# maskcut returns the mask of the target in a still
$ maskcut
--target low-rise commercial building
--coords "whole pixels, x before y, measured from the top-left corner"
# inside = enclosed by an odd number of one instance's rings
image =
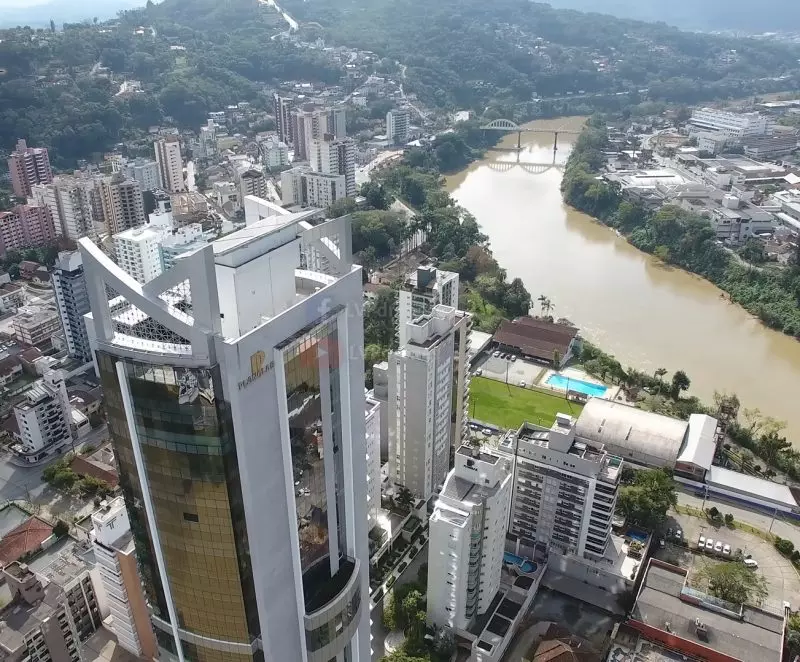
[[[686,570],[651,558],[634,606],[626,624],[647,640],[653,641],[688,658],[713,662],[780,662],[783,651],[783,638],[788,610],[777,613],[747,605],[733,604],[703,593],[688,585]]]
[[[569,325],[559,324],[526,316],[512,321],[503,320],[494,335],[493,342],[500,349],[518,355],[552,363],[556,369],[560,368],[573,354],[578,334],[578,328]]]
[[[25,306],[19,309],[12,322],[15,337],[19,343],[35,346],[46,346],[50,341],[51,336],[59,331],[61,326],[59,312],[52,304],[43,306]]]

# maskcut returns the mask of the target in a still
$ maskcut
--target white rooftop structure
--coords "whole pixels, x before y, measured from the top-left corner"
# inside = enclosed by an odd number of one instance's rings
[[[690,464],[702,467],[707,470],[711,468],[713,459],[716,449],[715,437],[718,423],[717,419],[703,414],[692,414],[689,419],[688,430],[683,448],[677,460],[678,463]]]
[[[785,512],[797,511],[798,503],[788,486],[716,466],[712,466],[707,473],[706,480],[710,492],[747,500],[753,502],[757,502],[764,506]]]

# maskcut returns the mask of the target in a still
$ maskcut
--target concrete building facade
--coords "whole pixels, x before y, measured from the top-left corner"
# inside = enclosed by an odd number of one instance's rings
[[[85,363],[91,361],[91,351],[83,317],[90,309],[84,272],[81,257],[79,251],[67,251],[59,253],[51,275],[51,279],[69,355]]]
[[[498,449],[513,462],[515,481],[509,531],[518,538],[523,546],[530,549],[540,548],[549,553],[592,559],[603,559],[610,539],[612,519],[616,502],[622,462],[619,457],[609,455],[602,446],[595,446],[575,438],[575,419],[565,414],[558,414],[555,423],[549,429],[525,423],[516,434],[504,437]]]
[[[455,335],[458,322],[457,311],[452,307],[437,305],[430,312],[407,324],[408,342],[400,349],[389,353],[388,362],[389,386],[389,476],[392,483],[408,488],[417,498],[429,499],[444,482],[448,472],[452,432],[451,418],[453,411],[453,379],[455,360]]]
[[[410,118],[408,109],[403,108],[401,109],[394,109],[389,111],[386,116],[387,138],[390,144],[402,146],[408,144],[410,122]]]
[[[155,160],[158,166],[160,188],[170,193],[179,193],[186,190],[183,173],[183,163],[181,152],[180,140],[176,135],[158,139],[154,144]]]
[[[499,590],[505,545],[506,528],[511,502],[513,481],[510,461],[500,455],[465,445],[456,450],[454,467],[450,472],[429,521],[428,587],[427,592],[428,621],[437,626],[466,631],[480,615],[486,613]]]
[[[126,178],[119,173],[111,177],[102,178],[101,187],[103,213],[107,232],[112,235],[143,225],[146,221],[141,185],[135,180]]]
[[[23,402],[14,407],[14,414],[19,428],[20,442],[11,447],[13,452],[27,463],[37,463],[42,457],[72,441],[70,407],[63,373],[59,371],[47,371],[42,379],[35,383],[25,394]]]
[[[32,148],[28,147],[25,140],[20,139],[8,160],[8,166],[14,195],[21,198],[27,198],[31,193],[32,185],[42,183],[46,184],[52,182],[53,176],[49,160],[48,150],[44,148]]]
[[[150,620],[138,570],[130,525],[123,497],[117,497],[111,501],[101,503],[100,508],[92,514],[92,531],[90,535],[103,586],[108,602],[111,618],[111,628],[123,648],[139,658],[156,659],[158,655],[158,648]]]
[[[52,215],[48,206],[35,204],[27,204],[14,206],[10,211],[0,213],[0,255],[12,250],[17,250],[47,245],[57,239]]]

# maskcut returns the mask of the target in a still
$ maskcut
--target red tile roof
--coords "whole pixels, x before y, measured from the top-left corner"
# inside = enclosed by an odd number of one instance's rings
[[[25,522],[9,532],[0,542],[0,568],[16,561],[26,554],[38,550],[43,541],[50,537],[53,530],[51,526],[37,517],[31,517]]]
[[[84,476],[90,476],[105,481],[112,489],[116,487],[119,481],[118,475],[115,469],[106,465],[102,466],[85,458],[77,455],[72,461],[70,466],[75,473]]]

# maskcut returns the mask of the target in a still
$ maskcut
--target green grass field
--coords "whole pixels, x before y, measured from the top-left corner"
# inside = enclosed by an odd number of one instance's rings
[[[470,384],[470,417],[504,428],[517,429],[524,421],[548,427],[554,422],[557,413],[565,413],[576,417],[581,412],[583,405],[570,402],[561,396],[542,391],[510,385],[483,377],[473,377]]]

